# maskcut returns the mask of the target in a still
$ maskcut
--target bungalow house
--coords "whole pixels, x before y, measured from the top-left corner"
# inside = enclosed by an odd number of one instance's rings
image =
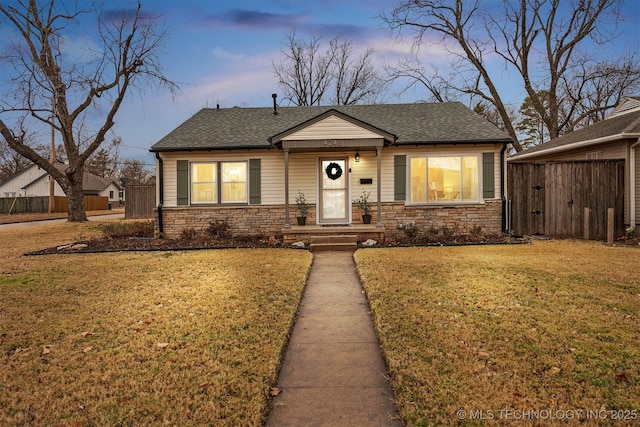
[[[277,107],[274,94],[274,108],[203,108],[151,147],[156,157],[158,184],[156,226],[161,235],[176,237],[186,228],[203,229],[213,220],[226,220],[235,233],[293,236],[306,230],[350,227],[360,234],[399,235],[405,225],[414,224],[428,228],[482,229],[490,233],[501,233],[505,226],[503,213],[505,152],[510,140],[506,134],[460,103],[427,103],[384,105]],[[372,220],[370,226],[362,223],[362,213],[353,201],[364,193],[370,194]],[[304,228],[296,224],[298,213],[295,200],[301,193],[311,205]]]
[[[38,166],[32,163],[31,165],[22,170],[0,183],[0,197],[46,197],[50,195],[50,191],[49,174]],[[84,193],[88,196],[101,196],[109,198],[109,203],[114,204],[123,199],[123,188],[115,181],[103,178],[87,173],[85,173],[83,180]],[[64,192],[59,185],[55,182],[54,193],[55,196],[65,196]],[[59,163],[58,168],[63,168],[65,164]]]
[[[640,97],[628,97],[615,108],[605,120],[554,139],[511,156],[508,161],[538,161],[595,160],[599,159],[608,160],[624,160],[624,204],[625,208],[624,221],[628,232],[633,232],[640,219]]]

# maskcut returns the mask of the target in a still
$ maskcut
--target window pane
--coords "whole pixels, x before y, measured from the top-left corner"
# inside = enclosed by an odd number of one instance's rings
[[[479,200],[479,178],[478,157],[474,156],[472,157],[462,157],[462,163],[463,167],[462,172],[462,201],[475,201]]]
[[[221,164],[222,178],[222,202],[235,203],[247,202],[247,162],[226,162]]]
[[[191,191],[191,199],[192,203],[213,203],[217,202],[216,168],[216,163],[193,163],[191,166],[191,178],[192,182]]]
[[[246,183],[224,183],[222,190],[223,198],[223,202],[235,203],[246,202]]]
[[[192,182],[215,182],[216,172],[216,163],[192,163]]]
[[[461,159],[458,157],[434,157],[428,159],[429,201],[443,201],[460,200],[461,182]]]
[[[411,172],[411,201],[414,203],[423,203],[427,201],[427,186],[426,182],[427,177],[426,162],[426,158],[412,158],[410,164]]]
[[[215,183],[193,183],[192,188],[192,203],[213,203],[217,201],[216,192],[216,188]]]

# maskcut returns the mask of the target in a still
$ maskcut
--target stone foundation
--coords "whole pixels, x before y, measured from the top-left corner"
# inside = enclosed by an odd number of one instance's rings
[[[491,200],[483,204],[450,206],[406,206],[402,203],[382,203],[382,220],[385,236],[390,237],[404,237],[404,228],[408,225],[417,225],[422,231],[448,229],[463,233],[468,230],[479,229],[488,234],[500,234],[502,230],[502,201]],[[164,236],[168,238],[178,238],[183,230],[190,228],[200,231],[206,229],[211,221],[226,220],[233,234],[271,236],[282,235],[285,221],[284,205],[262,206],[206,207],[176,207],[163,209],[163,220]],[[315,225],[315,208],[311,208],[307,217],[307,225]],[[296,207],[290,206],[290,224],[296,227]],[[360,223],[360,215],[354,207],[354,223]],[[372,225],[376,225],[377,217],[375,206],[372,212]],[[156,208],[154,215],[156,234],[158,233],[158,217]]]

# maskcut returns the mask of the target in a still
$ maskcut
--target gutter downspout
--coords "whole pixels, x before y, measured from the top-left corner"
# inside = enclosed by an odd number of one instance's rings
[[[636,227],[636,199],[635,195],[636,191],[635,185],[636,175],[636,148],[640,143],[640,137],[637,142],[631,145],[630,149],[629,160],[629,169],[630,173],[629,178],[629,187],[630,191],[629,195],[630,215],[629,213],[630,227],[625,230],[629,234],[633,233]]]
[[[163,198],[163,161],[161,157],[159,152],[156,152],[155,155],[156,159],[158,162],[158,170],[159,192],[159,202],[157,207],[158,213],[158,224],[159,238],[163,239],[164,235],[163,222],[162,216]]]
[[[500,193],[502,204],[502,231],[504,235],[510,230],[507,230],[507,213],[506,193],[505,186],[506,188],[505,170],[506,164],[505,157],[505,153],[507,149],[507,143],[503,143],[503,146],[500,152],[500,160],[501,164],[500,171],[500,178],[501,182],[500,187]]]

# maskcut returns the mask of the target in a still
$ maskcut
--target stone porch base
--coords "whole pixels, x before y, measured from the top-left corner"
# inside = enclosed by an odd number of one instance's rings
[[[285,207],[280,205],[240,206],[183,207],[162,208],[164,236],[168,238],[178,238],[184,229],[205,230],[212,221],[226,220],[232,233],[242,235],[283,236],[286,242],[304,241],[308,243],[307,237],[316,234],[342,232],[348,230],[357,234],[359,242],[371,238],[378,240],[384,237],[402,237],[404,233],[403,228],[407,225],[416,225],[425,230],[456,229],[460,231],[475,229],[481,229],[484,233],[498,234],[502,232],[502,202],[498,200],[488,200],[481,204],[445,206],[407,206],[403,203],[383,203],[381,215],[382,228],[376,227],[377,213],[372,211],[372,224],[366,225],[359,221],[360,215],[354,207],[354,222],[349,226],[332,227],[315,225],[315,206],[308,213],[306,226],[297,226],[295,205],[290,208],[291,229],[285,229]],[[156,235],[159,231],[157,209],[154,213]]]

